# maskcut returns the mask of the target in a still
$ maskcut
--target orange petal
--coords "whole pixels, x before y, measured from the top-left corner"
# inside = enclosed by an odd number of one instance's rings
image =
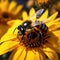
[[[56,31],[51,32],[58,38],[60,37],[60,30],[58,30]]]
[[[59,30],[60,26],[60,22],[55,22],[57,23],[52,22],[51,26],[48,27],[50,32],[51,30],[52,32],[55,31]]]
[[[6,33],[9,27],[8,25],[0,23],[0,38]]]
[[[40,60],[46,60],[46,57],[42,49],[40,48],[41,49],[38,48]]]
[[[17,6],[13,12],[15,12],[12,14],[16,15],[20,12],[23,6],[22,5],[18,5],[20,6]]]
[[[48,47],[47,47],[43,49],[44,53],[47,55],[50,60],[58,60],[58,56],[56,52],[50,48]]]
[[[56,31],[53,31],[55,32],[49,33],[49,36],[51,37],[47,38],[48,42],[53,43],[51,44],[55,43],[53,44],[59,44],[60,42],[60,30]]]
[[[60,54],[60,47],[59,49],[60,45],[59,47],[58,45],[53,43],[54,44],[50,43],[46,43],[46,45],[50,47],[50,48],[54,50]]]
[[[0,8],[3,10],[1,11],[7,11],[8,5],[9,4],[8,0],[3,1],[5,0],[1,0],[1,4],[0,2],[1,6]]]
[[[10,12],[16,7],[17,3],[14,1],[12,1],[9,6],[8,11]]]
[[[60,47],[59,49],[60,45],[60,30],[56,30],[58,31],[54,31],[50,34],[48,35],[51,37],[46,40],[50,43],[51,46],[55,48],[58,53],[60,53]]]

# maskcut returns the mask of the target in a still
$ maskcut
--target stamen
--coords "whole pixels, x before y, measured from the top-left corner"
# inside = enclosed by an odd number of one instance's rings
[[[27,37],[33,39],[37,37],[37,34],[35,32],[31,32],[30,35],[29,33]]]

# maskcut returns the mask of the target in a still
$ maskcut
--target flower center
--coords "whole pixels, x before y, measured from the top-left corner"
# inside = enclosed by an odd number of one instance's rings
[[[8,21],[10,21],[10,20],[15,18],[13,15],[13,14],[6,12],[2,12],[0,16],[0,22],[5,23]]]
[[[2,16],[4,18],[9,18],[9,14],[5,13],[3,13]]]
[[[38,29],[39,28],[35,29],[34,26],[32,30],[31,28],[31,31],[25,31],[25,34],[23,35],[19,35],[19,32],[18,35],[18,39],[27,47],[38,47],[45,43],[47,38],[48,38],[47,31],[49,29],[46,30],[47,25],[43,30],[42,28]],[[27,30],[28,30],[28,29],[27,28]]]
[[[31,39],[35,39],[37,36],[38,35],[34,32],[32,32],[28,34],[27,37]]]

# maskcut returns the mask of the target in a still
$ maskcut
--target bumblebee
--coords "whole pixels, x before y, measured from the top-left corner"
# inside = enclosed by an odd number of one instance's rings
[[[27,20],[24,22],[19,26],[18,26],[17,30],[18,29],[18,37],[17,35],[18,39],[19,39],[23,42],[25,46],[33,47],[37,47],[41,45],[43,43],[44,39],[43,40],[44,35],[45,34],[43,33],[48,31],[48,26],[47,28],[46,24],[41,21],[40,21],[37,19],[33,24],[32,21],[30,19],[32,18],[28,19],[30,20]],[[39,14],[40,13],[36,14],[35,14],[36,16],[37,14],[38,18],[42,12],[44,12],[40,10],[38,11],[39,13],[40,11],[41,13]],[[22,36],[21,39],[19,36]]]

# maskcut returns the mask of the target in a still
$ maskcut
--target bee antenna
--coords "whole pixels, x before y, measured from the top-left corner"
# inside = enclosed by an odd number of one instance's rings
[[[19,28],[17,27],[16,27],[13,32],[14,35],[15,30]]]

